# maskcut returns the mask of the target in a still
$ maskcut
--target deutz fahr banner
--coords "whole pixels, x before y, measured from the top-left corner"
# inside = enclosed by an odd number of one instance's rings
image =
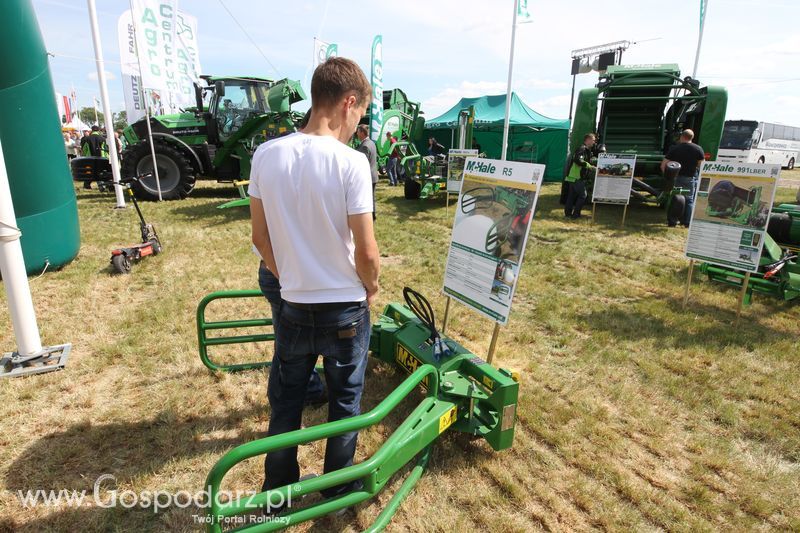
[[[507,323],[534,212],[545,169],[545,165],[484,159],[471,157],[466,159],[445,272],[443,292],[448,295],[494,320],[502,324]]]
[[[697,259],[722,266],[753,272],[758,270],[768,224],[780,171],[780,165],[746,164],[732,164],[704,161],[699,178],[699,185],[695,200],[686,247],[686,256],[691,259]]]

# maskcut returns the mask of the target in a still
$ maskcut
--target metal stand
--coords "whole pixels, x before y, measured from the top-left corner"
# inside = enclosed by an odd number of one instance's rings
[[[686,285],[684,294],[683,305],[683,309],[685,309],[689,296],[689,291],[692,279],[694,264],[694,259],[691,259],[689,265]]]
[[[445,335],[449,316],[450,305],[452,300],[448,295],[446,298],[446,304],[444,313],[443,317],[443,321],[441,329],[441,333]]]
[[[621,223],[621,227],[624,227],[627,213],[627,210],[628,204],[625,204],[624,207],[622,219]]]
[[[491,364],[493,359],[496,348],[498,338],[500,329],[500,323],[495,323],[489,348],[487,359],[487,363]]]
[[[744,279],[742,283],[742,287],[740,292],[738,304],[735,324],[738,324],[741,313],[749,282],[751,273],[750,272],[746,272]]]
[[[594,224],[595,222],[596,205],[597,204],[593,202],[592,204],[592,208],[591,223]]]
[[[22,356],[15,352],[5,353],[0,360],[0,378],[7,377],[16,377],[28,375],[44,373],[61,369],[65,367],[71,348],[71,344],[65,344],[49,347],[45,347],[41,351],[31,355]]]

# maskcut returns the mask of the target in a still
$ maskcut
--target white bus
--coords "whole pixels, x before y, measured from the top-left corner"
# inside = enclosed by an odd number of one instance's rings
[[[725,121],[717,158],[720,161],[727,161],[735,163],[756,163],[779,164],[784,168],[793,169],[800,158],[800,128],[765,122],[741,120]]]

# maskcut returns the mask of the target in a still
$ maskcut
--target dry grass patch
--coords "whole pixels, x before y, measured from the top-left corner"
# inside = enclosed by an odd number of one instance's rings
[[[663,211],[632,206],[625,229],[618,226],[621,212],[603,205],[596,225],[562,219],[557,186],[544,187],[509,326],[502,330],[497,361],[522,373],[516,440],[512,450],[496,454],[484,443],[459,434],[445,435],[435,448],[429,469],[389,526],[392,531],[697,530],[800,529],[800,361],[797,356],[798,307],[759,296],[734,327],[736,291],[696,278],[689,308],[680,307],[688,262],[682,258],[686,230],[665,228]],[[0,382],[3,457],[0,463],[0,527],[14,531],[196,531],[191,509],[102,509],[94,506],[22,508],[15,494],[20,489],[90,490],[99,474],[114,474],[119,491],[199,491],[213,463],[231,447],[263,436],[269,418],[264,371],[212,376],[197,357],[194,311],[199,300],[212,290],[256,288],[257,263],[250,251],[247,210],[216,210],[216,206],[235,195],[229,187],[203,185],[188,201],[144,204],[146,216],[157,224],[165,246],[164,254],[135,265],[131,277],[109,276],[109,250],[137,237],[134,213],[114,210],[111,196],[78,190],[83,244],[77,261],[31,282],[43,339],[50,344],[73,342],[73,352],[65,372]],[[445,199],[406,202],[399,189],[379,186],[377,234],[383,256],[382,289],[375,312],[400,297],[405,284],[426,294],[442,313],[441,285],[453,205],[445,216]],[[480,355],[487,352],[491,323],[457,305],[447,332]],[[397,486],[397,481],[376,499],[343,518],[327,518],[299,529],[359,531],[372,522]],[[372,408],[405,377],[399,370],[374,362],[369,367],[363,409]],[[411,400],[378,426],[362,433],[357,458],[370,456],[414,406]],[[261,460],[250,460],[226,477],[227,488],[246,490],[261,485]],[[216,319],[267,314],[267,303],[255,300],[233,307],[224,304],[209,309]],[[213,352],[219,360],[257,360],[271,357],[270,346],[239,347]],[[322,443],[300,447],[300,460],[305,472],[321,471]],[[304,425],[324,422],[325,410],[307,409]],[[0,339],[7,350],[15,344],[8,326]],[[792,200],[795,190],[779,189],[780,200]],[[0,318],[8,324],[6,305],[0,305]]]

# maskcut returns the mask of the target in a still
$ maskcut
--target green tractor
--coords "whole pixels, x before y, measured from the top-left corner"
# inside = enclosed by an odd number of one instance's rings
[[[206,85],[195,84],[196,106],[178,114],[154,116],[150,120],[162,199],[182,199],[191,193],[198,179],[214,179],[221,182],[245,180],[249,178],[252,155],[258,145],[266,141],[295,130],[303,114],[291,111],[291,105],[307,98],[298,81],[286,79],[275,81],[263,78],[200,76]],[[146,176],[132,184],[138,199],[159,200],[156,177],[145,175],[154,173],[146,119],[142,119],[127,127],[123,132],[127,147],[122,155],[122,177]]]
[[[727,91],[722,87],[708,86],[703,88],[698,81],[688,76],[681,79],[679,67],[673,64],[609,66],[595,87],[581,90],[578,97],[570,142],[570,154],[574,154],[583,141],[584,134],[595,132],[598,136],[597,145],[604,145],[607,152],[636,154],[636,164],[631,195],[636,200],[665,207],[669,206],[674,194],[671,181],[661,174],[660,163],[670,147],[678,141],[681,131],[688,128],[695,132],[695,142],[703,147],[706,160],[716,160],[724,125],[727,103]]]

